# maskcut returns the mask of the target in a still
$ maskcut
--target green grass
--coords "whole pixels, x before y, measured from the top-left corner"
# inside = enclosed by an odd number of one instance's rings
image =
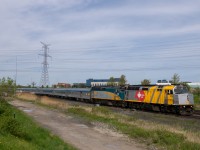
[[[65,143],[60,139],[56,136],[51,134],[48,130],[42,128],[37,125],[27,116],[22,112],[16,109],[3,100],[0,100],[0,149],[3,150],[14,150],[18,149],[23,150],[56,150],[72,150],[76,149],[74,148],[68,144]],[[15,113],[15,118],[14,116]]]
[[[194,94],[194,99],[195,109],[200,110],[200,95]]]
[[[118,113],[113,113],[113,111],[105,107],[92,107],[92,111],[89,110],[77,105],[75,105],[65,110],[61,110],[76,116],[80,117],[89,123],[92,122],[101,122],[106,124],[113,129],[113,128],[118,131],[129,136],[130,137],[135,139],[139,142],[145,143],[148,145],[156,145],[160,148],[168,149],[171,150],[175,149],[182,150],[196,150],[200,149],[200,144],[191,142],[188,141],[188,137],[185,136],[189,134],[179,134],[183,131],[185,133],[191,133],[189,137],[190,138],[192,133],[192,138],[197,137],[197,139],[200,135],[199,129],[200,129],[198,120],[186,120],[182,118],[176,117],[178,116],[165,115],[157,113],[152,113],[154,114],[148,113],[149,114],[143,113],[139,113],[135,112],[132,116],[123,115]],[[158,125],[159,129],[155,128],[148,129],[142,126],[138,125],[141,120],[147,124],[154,124],[154,127]],[[180,132],[173,132],[173,130],[169,130],[168,128],[159,128],[163,125],[166,125]],[[57,109],[57,106],[48,106],[44,104],[36,103],[38,104],[53,109],[51,108]],[[137,124],[130,124],[130,122],[137,122]],[[196,100],[198,101],[199,96]],[[198,140],[195,141],[198,142]]]
[[[163,148],[163,147],[170,150],[175,150],[173,149],[180,150],[199,150],[200,148],[200,144],[187,141],[183,134],[175,133],[162,129],[146,129],[135,125],[129,124],[122,122],[120,118],[124,117],[119,115],[114,114],[102,107],[97,107],[93,108],[92,112],[87,111],[82,108],[76,107],[68,109],[68,113],[75,115],[92,122],[100,122],[105,123],[113,127],[118,131],[122,133],[127,135],[132,138],[137,139],[140,141],[146,141],[147,145],[151,145],[153,144]],[[135,118],[133,117],[124,116],[125,118],[126,122],[130,120],[134,121]],[[103,114],[104,112],[104,116],[99,114]],[[116,117],[111,117],[113,115]]]
[[[200,95],[196,95],[195,93],[194,98],[194,103],[196,104],[200,104]]]

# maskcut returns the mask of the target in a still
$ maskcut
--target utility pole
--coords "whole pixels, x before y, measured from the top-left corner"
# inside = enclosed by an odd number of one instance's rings
[[[42,67],[43,65],[42,69],[42,73],[40,82],[40,86],[43,87],[47,87],[45,86],[49,85],[49,81],[48,68],[48,63],[47,58],[50,57],[51,57],[48,53],[49,48],[47,47],[51,45],[47,44],[46,44],[42,42],[40,43],[44,46],[42,46],[44,53],[42,54],[38,54],[42,56],[43,56],[44,60],[43,58]]]
[[[18,70],[17,59],[17,55],[16,57],[16,66],[15,79],[15,83],[14,87],[15,85],[14,90],[14,94],[16,97],[17,84],[17,74]]]

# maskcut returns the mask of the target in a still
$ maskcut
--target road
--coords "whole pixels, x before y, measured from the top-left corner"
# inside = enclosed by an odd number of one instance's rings
[[[89,124],[80,119],[74,118],[54,109],[53,110],[48,108],[37,105],[31,102],[22,101],[18,100],[14,100],[9,103],[11,104],[19,109],[23,111],[31,117],[38,123],[43,127],[48,129],[49,130],[54,134],[58,136],[62,139],[68,143],[72,144],[72,145],[81,150],[137,150],[143,150],[148,149],[143,145],[138,143],[119,133],[115,132],[103,125],[97,123],[91,124]]]

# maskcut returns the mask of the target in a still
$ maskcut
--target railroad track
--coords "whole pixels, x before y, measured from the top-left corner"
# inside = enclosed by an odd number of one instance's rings
[[[189,117],[191,118],[200,119],[200,110],[195,110],[192,116]]]
[[[193,114],[190,116],[181,116],[179,117],[190,119],[198,119],[199,121],[200,117],[200,110],[195,110]]]
[[[194,115],[190,116],[191,117],[189,118],[200,119],[200,115],[192,114]]]
[[[200,110],[195,110],[194,113],[196,115],[200,115]]]

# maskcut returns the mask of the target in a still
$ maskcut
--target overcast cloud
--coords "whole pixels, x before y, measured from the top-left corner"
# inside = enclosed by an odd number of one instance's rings
[[[49,65],[49,74],[50,84],[58,82],[67,82],[69,83],[82,82],[89,78],[105,79],[113,76],[118,78],[121,74],[125,74],[130,84],[137,84],[145,78],[150,79],[154,83],[159,79],[165,79],[170,80],[174,73],[178,73],[183,81],[200,82],[200,0],[170,0],[166,1],[162,0],[109,0],[28,0],[20,0],[16,1],[8,0],[1,0],[0,11],[0,17],[1,21],[0,26],[0,57],[0,77],[7,76],[15,78],[16,74],[16,63],[17,65],[17,83],[27,85],[34,81],[39,85],[41,75],[43,58],[37,54],[42,54],[42,48],[41,41],[50,45],[49,54],[53,57],[48,59]]]

